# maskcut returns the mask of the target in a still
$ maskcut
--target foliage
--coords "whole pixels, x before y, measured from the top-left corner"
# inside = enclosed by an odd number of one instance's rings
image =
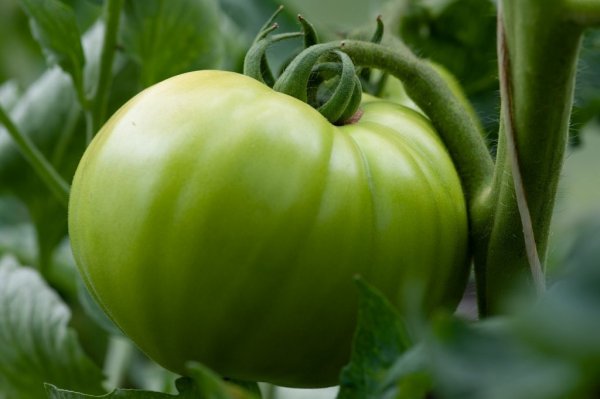
[[[245,52],[279,3],[273,0],[5,0],[0,2],[0,106],[58,173],[63,182],[70,182],[90,138],[109,116],[141,90],[168,77],[201,68],[241,71]],[[547,291],[534,301],[528,288],[505,287],[504,315],[473,322],[447,313],[436,313],[431,320],[407,320],[368,282],[358,278],[359,308],[353,355],[341,373],[338,399],[445,398],[485,399],[508,398],[592,398],[600,395],[600,218],[600,209],[592,207],[592,212],[555,230],[550,251],[552,267]],[[91,298],[75,269],[67,233],[67,211],[16,146],[5,125],[0,122],[0,399],[166,398],[253,399],[261,396],[256,383],[225,381],[200,364],[188,364],[186,378],[166,372],[133,347]],[[495,154],[507,121],[501,122],[496,17],[500,4],[519,7],[533,0],[384,0],[331,2],[288,0],[278,19],[281,31],[299,30],[296,18],[298,10],[316,22],[321,38],[368,37],[374,28],[374,17],[382,12],[392,47],[401,39],[413,52],[446,68],[458,79],[483,124],[491,154]],[[585,135],[597,134],[600,111],[600,30],[586,29],[582,37],[569,133],[573,159],[579,156],[576,147],[592,142]],[[268,57],[275,72],[287,64],[289,55],[301,51],[301,40],[287,40],[270,47]],[[509,189],[511,174],[497,168],[501,206],[510,207],[518,194]],[[579,183],[579,193],[587,194],[594,166],[587,165],[563,178],[568,184],[577,181],[577,174],[591,177]],[[553,188],[544,182],[538,193],[528,192],[545,210],[553,207]],[[532,170],[550,157],[540,152],[546,140],[538,137],[530,154],[523,150],[519,155],[534,156]],[[591,4],[584,20],[598,28],[593,1],[557,0],[543,4]],[[503,270],[511,270],[510,258],[504,252],[492,254]],[[511,222],[516,243],[523,241],[521,224]],[[500,143],[499,163],[507,160],[505,143]],[[543,100],[539,108],[550,118],[554,113]],[[503,229],[498,218],[490,236]],[[565,26],[565,32],[577,23],[577,16]],[[553,27],[550,19],[534,23]],[[560,51],[550,56],[560,61]],[[558,213],[572,214],[559,206]],[[510,217],[519,218],[513,207]]]

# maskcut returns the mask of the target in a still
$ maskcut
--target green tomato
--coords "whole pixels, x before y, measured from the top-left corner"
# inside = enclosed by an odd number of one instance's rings
[[[467,271],[467,216],[459,179],[447,152],[427,120],[416,112],[391,102],[373,101],[363,104],[363,116],[354,124],[335,127],[310,106],[247,77],[230,72],[200,71],[173,77],[146,90],[127,103],[107,122],[85,153],[74,178],[68,223],[75,257],[88,289],[113,321],[151,358],[170,370],[184,374],[186,361],[201,361],[222,375],[237,379],[265,381],[285,386],[316,387],[336,384],[340,368],[348,361],[357,312],[357,291],[352,279],[357,273],[380,290],[402,311],[427,312],[437,307],[455,307],[464,288]]]

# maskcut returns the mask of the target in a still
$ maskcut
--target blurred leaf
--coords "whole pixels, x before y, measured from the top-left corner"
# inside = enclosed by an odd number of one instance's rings
[[[82,399],[101,398],[110,399],[114,398],[133,399],[171,399],[175,398],[182,399],[200,399],[205,398],[199,394],[192,381],[186,378],[180,378],[176,383],[179,395],[172,395],[163,393],[129,389],[117,389],[110,393],[105,395],[97,396],[79,393],[60,389],[53,385],[47,384],[46,387],[47,399]]]
[[[74,83],[79,93],[84,94],[82,73],[85,60],[80,38],[80,34],[75,15],[72,9],[58,0],[46,0],[42,1],[30,0],[20,0],[21,4],[29,16],[33,35],[40,44],[50,65],[57,64],[72,77]]]
[[[77,289],[79,302],[87,315],[99,326],[105,331],[110,334],[119,336],[123,334],[119,329],[108,317],[92,297],[86,287],[82,279],[78,278],[77,281]]]
[[[36,399],[45,397],[43,383],[48,382],[61,385],[73,389],[101,392],[102,373],[87,357],[80,348],[76,336],[67,326],[70,316],[69,310],[33,269],[18,265],[14,258],[5,257],[0,262],[0,336],[0,398]]]
[[[32,36],[28,22],[29,20],[26,14],[18,4],[18,0],[2,0],[0,3],[0,82],[11,80],[18,82],[19,86],[23,87],[27,85],[40,74],[47,65],[41,52],[39,45]]]
[[[0,104],[6,111],[10,111],[18,100],[21,93],[16,82],[11,80],[4,83],[0,86]]]
[[[36,145],[46,156],[50,155],[59,135],[63,128],[70,109],[75,103],[74,94],[67,76],[57,68],[53,68],[40,77],[21,97],[12,109],[11,116],[14,122],[23,133],[29,136]],[[0,187],[5,189],[17,184],[23,186],[25,182],[24,175],[33,175],[34,173],[19,152],[17,148],[3,126],[0,126]]]
[[[320,31],[324,33],[321,37],[331,37],[330,33],[337,34],[335,38],[340,39],[340,33],[347,32],[350,27],[352,29],[361,26],[368,25],[370,31],[374,29],[376,17],[382,13],[382,5],[385,0],[331,0],[327,1],[317,0],[283,0],[282,3],[300,13],[318,27]]]
[[[10,254],[17,257],[21,262],[25,262],[31,264],[36,261],[37,252],[36,248],[35,231],[32,225],[28,223],[22,223],[14,225],[4,225],[0,224],[0,257],[6,254]]]
[[[427,2],[414,0],[408,0],[408,6],[399,17],[400,37],[418,54],[444,66],[460,81],[468,95],[497,86],[497,72],[495,39],[496,33],[496,7],[491,0],[444,0]]]
[[[600,213],[590,217],[579,226],[579,231],[565,260],[567,267],[563,276],[554,283],[537,305],[523,313],[517,325],[520,331],[533,346],[542,351],[569,361],[581,367],[584,373],[590,373],[589,377],[600,379]]]
[[[414,346],[399,357],[387,372],[384,380],[380,385],[381,398],[408,399],[421,399],[428,398],[433,385],[429,363],[429,356],[425,347],[422,343]]]
[[[70,181],[85,147],[84,125],[80,107],[68,77],[60,68],[54,67],[47,71],[24,92],[10,113],[12,118],[21,131],[29,137],[67,181]],[[49,262],[54,249],[66,234],[67,213],[63,206],[47,195],[47,190],[38,177],[22,156],[3,126],[0,126],[0,189],[17,195],[27,206],[32,221],[36,227],[40,259],[38,263],[43,271]],[[84,79],[89,87],[97,80],[100,54],[104,30],[103,23],[98,23],[87,32],[83,39],[84,47],[88,61],[85,67]],[[135,93],[135,84],[128,74],[122,75],[124,70],[129,71],[127,60],[121,57],[115,64],[114,72],[119,79],[114,86],[118,88],[111,96],[109,106],[112,111]]]
[[[0,196],[0,225],[15,225],[24,223],[28,222],[28,217],[27,212],[24,206],[15,198],[11,196]]]
[[[189,367],[192,378],[185,377],[180,378],[176,381],[177,395],[172,395],[164,393],[127,389],[116,389],[111,393],[100,396],[96,396],[78,393],[59,389],[52,385],[46,385],[46,389],[49,399],[88,399],[95,398],[114,399],[118,398],[129,399],[257,399],[258,397],[239,387],[227,383],[223,381],[211,371],[196,363],[192,363]]]
[[[246,36],[248,47],[262,26],[282,3],[281,1],[273,0],[219,0],[222,10],[240,29]],[[289,31],[294,29],[298,29],[296,14],[293,7],[285,7],[278,16],[276,21],[280,26],[281,31]]]
[[[388,370],[406,350],[410,344],[407,331],[402,320],[393,306],[378,292],[361,279],[356,279],[360,291],[357,329],[355,335],[350,363],[342,371],[338,399],[364,398],[375,397],[380,392],[382,383]]]
[[[431,362],[437,390],[441,398],[472,399],[531,399],[576,398],[571,389],[577,378],[575,371],[569,364],[537,352],[523,343],[514,332],[514,326],[511,320],[497,319],[470,325],[457,319],[445,318],[437,321],[434,331],[436,336],[432,346],[433,357]]]
[[[259,399],[254,392],[258,391],[260,393],[257,388],[252,388],[252,392],[246,389],[241,386],[225,382],[216,374],[206,367],[197,362],[193,362],[187,365],[187,371],[195,383],[202,399]],[[250,384],[246,387],[255,386],[257,384]]]
[[[433,1],[406,0],[396,3],[389,3],[394,6],[393,12],[396,16],[393,25],[398,25],[397,33],[406,44],[420,57],[427,58],[447,68],[459,81],[473,105],[482,123],[490,144],[495,142],[499,125],[498,116],[500,107],[497,76],[496,37],[496,6],[492,0],[441,0]]]
[[[87,31],[98,19],[101,15],[103,10],[102,6],[104,2],[103,0],[95,1],[97,0],[59,0],[71,7],[75,15],[80,32]]]
[[[121,27],[121,41],[125,51],[141,66],[141,84],[146,87],[172,76],[191,70],[213,68],[219,66],[222,55],[222,43],[219,38],[218,9],[214,1],[208,0],[149,0],[143,1],[127,0],[125,4]]]
[[[600,30],[591,30],[586,33],[583,42],[577,72],[574,109],[573,109],[571,125],[571,143],[577,145],[581,143],[581,129],[589,122],[594,119],[599,120],[600,116]]]
[[[456,319],[444,318],[436,323],[431,347],[432,357],[431,363],[438,391],[443,398],[480,399],[522,398],[527,399],[552,399],[556,398],[585,399],[596,397],[600,391],[600,264],[600,216],[589,220],[577,239],[568,258],[564,275],[550,287],[536,304],[517,303],[517,310],[513,316],[497,319],[491,319],[470,325]]]
[[[242,67],[243,57],[260,29],[263,25],[280,5],[286,5],[276,18],[276,22],[279,26],[278,31],[283,32],[299,31],[300,29],[297,18],[297,11],[293,6],[289,6],[288,2],[284,2],[276,0],[219,0],[222,9],[229,22],[229,26],[233,25],[238,33],[237,35],[236,46],[241,48],[241,55],[238,69],[241,73]],[[300,40],[296,41],[284,41],[274,44],[269,50],[269,59],[274,71],[278,71],[294,52],[298,52],[302,47]]]

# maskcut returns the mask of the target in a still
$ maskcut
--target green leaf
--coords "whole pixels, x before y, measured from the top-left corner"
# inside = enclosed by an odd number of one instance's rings
[[[598,263],[600,256],[600,218],[592,218],[581,232],[567,260],[566,269],[561,279],[553,283],[546,293],[534,304],[517,302],[518,311],[510,317],[490,319],[474,324],[468,324],[457,319],[445,318],[437,321],[429,348],[432,355],[431,363],[437,389],[443,398],[480,399],[552,399],[556,398],[583,399],[597,397],[600,373],[600,278]]]
[[[415,53],[445,67],[457,78],[473,105],[489,137],[490,144],[497,140],[499,100],[497,73],[496,40],[496,6],[492,0],[449,0],[421,1],[407,0],[396,3],[389,2],[397,8],[393,13],[397,22],[390,25],[399,25],[396,33]]]
[[[412,347],[401,356],[396,361],[388,370],[385,377],[380,385],[379,391],[382,398],[406,399],[422,399],[427,398],[432,388],[433,383],[430,371],[429,356],[426,348],[422,343]]]
[[[32,268],[19,266],[13,258],[5,257],[0,260],[0,347],[0,398],[36,399],[45,397],[43,383],[48,382],[61,385],[69,388],[101,392],[102,373],[85,354],[80,347],[74,332],[67,327],[70,316],[69,309]]]
[[[7,112],[10,111],[18,100],[20,93],[18,86],[16,81],[11,80],[3,83],[0,87],[0,106],[4,108]]]
[[[100,327],[106,332],[112,335],[121,336],[123,335],[116,325],[112,322],[92,297],[85,285],[82,279],[77,279],[77,294],[79,302],[87,315]]]
[[[593,119],[600,120],[600,30],[589,30],[584,38],[579,59],[577,72],[574,107],[571,124],[571,144],[579,145],[582,139],[580,135],[582,128]]]
[[[338,399],[364,398],[375,397],[380,391],[389,369],[411,344],[405,325],[395,309],[382,294],[378,292],[359,277],[356,281],[360,291],[357,329],[355,335],[350,363],[342,371]]]
[[[258,399],[259,397],[237,386],[225,382],[210,370],[197,363],[191,363],[188,368],[191,378],[187,377],[180,378],[176,381],[177,395],[172,395],[163,393],[129,389],[117,389],[108,394],[100,396],[95,396],[59,389],[52,385],[46,385],[46,390],[48,399],[90,399],[94,398],[113,399],[202,399]]]
[[[439,319],[434,329],[435,339],[432,345],[432,367],[437,390],[442,398],[471,399],[545,399],[571,397],[564,388],[572,384],[576,376],[570,366],[536,351],[523,344],[514,333],[514,327],[509,320],[497,319],[471,326],[461,320],[450,318]]]
[[[235,384],[225,382],[215,373],[201,364],[196,362],[192,362],[187,365],[187,370],[190,376],[194,381],[199,390],[202,394],[201,399],[258,399],[260,392],[255,384],[246,383],[242,384],[239,383]]]
[[[141,84],[146,87],[177,74],[193,70],[218,67],[223,56],[218,24],[218,9],[214,1],[206,0],[149,0],[141,1],[129,0],[125,2],[124,13],[121,23],[121,42],[125,51],[141,66]]]
[[[195,391],[188,381],[183,381],[184,379],[177,380],[177,387],[180,393],[177,395],[172,395],[163,393],[129,389],[117,389],[112,392],[105,395],[97,396],[79,393],[71,391],[59,389],[52,385],[46,383],[46,391],[48,399],[79,399],[102,398],[109,399],[113,398],[136,399],[171,399],[175,398],[184,399],[195,399],[202,398]]]
[[[18,100],[10,112],[11,118],[22,132],[34,143],[66,180],[70,181],[85,147],[85,129],[80,108],[68,76],[58,66],[48,70],[33,83]],[[39,244],[40,264],[47,263],[52,251],[66,234],[66,209],[47,194],[47,190],[38,177],[22,156],[3,126],[0,126],[0,191],[9,192],[19,197],[27,206],[30,216],[36,227]],[[84,47],[88,61],[85,67],[85,79],[88,84],[97,81],[100,52],[104,29],[103,24],[97,23],[84,36]],[[110,110],[114,110],[135,93],[134,79],[139,75],[132,76],[130,64],[123,59],[115,63],[115,88],[110,99]]]
[[[402,9],[399,16],[400,37],[418,54],[446,67],[452,74],[456,76],[469,95],[484,90],[488,90],[493,87],[497,88],[497,71],[495,42],[496,30],[496,7],[491,0],[440,0],[436,1],[420,2],[410,1],[408,9]]]
[[[29,16],[33,35],[40,44],[50,65],[58,65],[71,76],[78,92],[82,99],[84,94],[83,79],[83,67],[85,59],[80,39],[80,34],[75,15],[73,10],[59,0],[20,0],[21,5]]]
[[[176,381],[176,386],[179,394],[173,395],[163,393],[129,389],[117,389],[112,392],[105,395],[97,396],[79,393],[60,389],[53,385],[47,384],[46,387],[47,399],[89,399],[94,398],[115,399],[117,398],[130,399],[204,399],[204,397],[199,393],[192,380],[188,378],[181,378]]]
[[[12,225],[8,225],[0,223],[0,256],[10,254],[17,257],[20,261],[30,263],[35,262],[36,260],[37,253],[35,237],[35,231],[30,223],[23,223]],[[0,202],[0,206],[5,205]]]

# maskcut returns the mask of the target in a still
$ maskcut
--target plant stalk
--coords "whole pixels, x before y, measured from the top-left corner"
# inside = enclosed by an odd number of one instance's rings
[[[27,136],[20,131],[5,111],[0,105],[0,123],[3,124],[23,155],[49,189],[66,209],[68,205],[70,187],[45,157]]]
[[[498,48],[498,59],[501,66],[499,77],[501,97],[505,102],[501,110],[501,117],[506,140],[506,147],[505,149],[513,178],[516,202],[521,220],[528,263],[531,269],[531,274],[536,291],[539,295],[545,291],[545,278],[538,252],[537,250],[531,217],[523,184],[523,180],[519,162],[519,155],[516,147],[515,130],[515,113],[513,101],[512,80],[510,73],[510,59],[508,55],[502,21],[502,15],[500,11],[498,13],[498,30],[497,34]]]
[[[106,24],[100,62],[100,69],[98,81],[94,96],[92,115],[92,134],[87,136],[90,142],[91,138],[100,128],[105,120],[108,101],[108,96],[112,79],[112,71],[113,63],[117,46],[117,36],[121,12],[124,2],[123,0],[107,0],[106,5],[105,16]]]
[[[503,113],[508,116],[501,123],[493,192],[497,194],[493,224],[484,260],[475,264],[478,287],[480,314],[485,316],[503,313],[506,300],[516,287],[524,285],[534,292],[536,286],[541,287],[543,276],[533,277],[531,271],[537,269],[532,249],[536,247],[540,258],[540,267],[544,263],[553,208],[567,140],[578,52],[583,29],[568,18],[564,11],[564,0],[503,0],[500,5],[502,12],[499,32],[503,32],[499,69],[504,86],[501,91]],[[517,181],[520,193],[515,191],[515,170],[520,174],[522,182]],[[526,207],[519,205],[519,200],[526,200]],[[530,218],[532,228],[523,225]],[[529,238],[525,237],[524,231],[531,230]],[[531,218],[522,214],[528,210]]]

